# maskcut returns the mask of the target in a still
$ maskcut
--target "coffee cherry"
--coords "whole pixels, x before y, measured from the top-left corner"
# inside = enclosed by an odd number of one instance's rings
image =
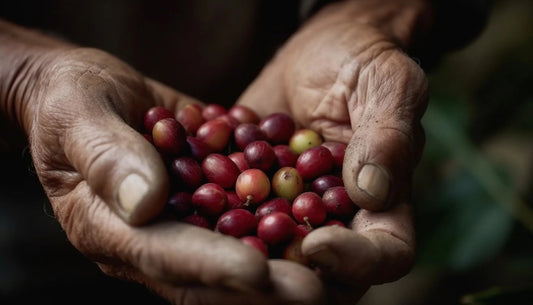
[[[252,142],[266,139],[265,135],[258,125],[250,123],[242,123],[235,128],[234,133],[234,140],[237,146],[240,150],[244,150],[246,146]]]
[[[193,106],[192,104],[188,104],[179,110],[178,111],[176,118],[183,126],[189,135],[195,135],[198,129],[205,121],[202,115],[201,111],[199,111],[197,107]]]
[[[254,215],[249,211],[245,209],[233,209],[224,213],[218,218],[215,230],[223,234],[228,235],[235,237],[241,237],[246,235],[250,235],[254,233],[257,227],[258,222]]]
[[[302,193],[304,187],[304,183],[300,174],[295,168],[291,167],[283,167],[277,171],[274,175],[272,179],[272,189],[276,195],[280,197],[285,198],[291,201],[295,198]]]
[[[212,225],[209,221],[208,219],[203,216],[196,214],[191,214],[179,220],[182,222],[207,229],[212,230]]]
[[[267,141],[254,141],[246,146],[243,152],[246,162],[250,168],[256,168],[264,171],[268,171],[274,164],[276,160],[276,156],[272,147]]]
[[[339,177],[334,175],[328,174],[326,174],[315,179],[310,185],[310,191],[314,192],[321,196],[323,195],[326,190],[332,187],[337,186],[344,186],[342,178]]]
[[[216,152],[220,152],[225,148],[228,143],[233,131],[226,121],[219,119],[215,119],[206,122],[199,127],[196,134],[196,137],[206,143],[210,147],[212,151]]]
[[[227,209],[231,209],[244,208],[246,207],[245,202],[241,201],[235,191],[231,190],[226,190],[227,202]]]
[[[268,247],[267,246],[263,240],[256,236],[250,235],[248,236],[244,236],[239,239],[243,242],[243,243],[252,247],[258,250],[267,258],[269,257]]]
[[[243,105],[234,105],[229,109],[228,114],[236,119],[241,123],[248,123],[257,124],[260,120],[258,116],[254,111],[247,107]]]
[[[309,224],[298,224],[296,228],[295,238],[303,238],[309,234],[313,229],[313,227]]]
[[[162,119],[169,118],[174,118],[174,114],[164,107],[162,106],[154,106],[149,109],[145,114],[144,119],[144,127],[146,132],[150,134],[152,133],[153,126],[160,120]]]
[[[333,158],[330,151],[326,148],[322,146],[317,146],[309,149],[303,152],[298,158],[296,162],[296,168],[302,177],[305,181],[309,181],[327,173],[331,171],[333,167]]]
[[[241,201],[245,202],[249,205],[254,205],[264,201],[269,195],[271,187],[269,179],[267,175],[262,171],[258,169],[249,169],[242,172],[238,177],[235,185],[235,189],[238,196]]]
[[[295,167],[296,161],[298,157],[290,148],[288,145],[279,144],[274,146],[273,149],[276,156],[276,163],[279,168],[286,167]]]
[[[209,154],[202,162],[201,168],[205,176],[209,182],[213,182],[226,189],[233,187],[237,178],[240,173],[240,171],[235,163],[228,157],[222,154],[216,153]]]
[[[205,106],[204,106],[202,111],[202,115],[205,120],[205,121],[209,121],[227,113],[227,111],[225,107],[219,104],[209,104]]]
[[[193,205],[197,212],[202,215],[209,216],[217,216],[221,214],[226,207],[227,203],[227,196],[223,188],[217,184],[213,183],[206,183],[202,185],[193,193],[192,198]]]
[[[244,157],[244,153],[242,152],[234,152],[228,155],[228,157],[236,164],[240,171],[241,172],[247,169],[249,169],[249,167]]]
[[[308,224],[312,226],[317,226],[321,224],[325,221],[327,215],[327,211],[325,206],[320,196],[315,193],[311,192],[304,192],[294,199],[292,207],[292,214],[295,220],[299,223],[304,224]]]
[[[291,202],[285,198],[277,197],[263,203],[256,209],[255,213],[255,217],[259,220],[265,216],[277,212],[281,212],[291,216]]]
[[[167,202],[167,207],[177,218],[181,218],[190,214],[193,212],[192,195],[187,192],[177,192],[170,196]]]
[[[208,155],[213,152],[213,151],[209,145],[202,140],[198,138],[190,136],[188,136],[186,140],[188,144],[189,148],[189,155],[190,155],[196,160],[200,162]]]
[[[283,252],[282,257],[282,258],[288,260],[304,265],[309,265],[310,263],[310,259],[305,256],[304,256],[302,252],[301,247],[303,240],[300,238],[294,238],[285,248]]]
[[[322,197],[322,201],[328,213],[329,214],[335,217],[342,218],[352,217],[355,213],[357,209],[356,205],[352,201],[349,196],[344,186],[338,186],[327,189],[329,190],[325,191]]]
[[[264,216],[259,222],[257,229],[257,236],[263,240],[266,243],[270,245],[277,245],[283,242],[290,240],[294,237],[296,226],[295,221],[288,215],[284,213],[278,212]]]
[[[152,137],[155,147],[160,151],[165,154],[176,155],[186,150],[187,146],[186,136],[187,138],[186,132],[182,125],[174,118],[165,118],[157,121],[153,127],[152,132]]]
[[[189,189],[193,190],[202,184],[204,176],[202,170],[200,166],[196,160],[190,157],[183,156],[174,159],[171,164],[171,172],[178,178],[179,182],[184,185]]]
[[[295,130],[295,124],[292,118],[288,115],[284,113],[273,113],[261,120],[259,124],[260,129],[264,132],[269,142],[274,145],[279,144],[286,144],[289,140]]]
[[[323,141],[322,137],[316,132],[310,129],[300,129],[296,131],[291,137],[289,141],[289,145],[292,150],[297,154],[301,154],[302,153],[310,148],[321,145]]]
[[[216,118],[216,120],[221,120],[227,123],[230,127],[232,131],[233,132],[237,126],[241,124],[238,120],[228,114],[224,114]]]
[[[332,219],[327,221],[322,225],[327,226],[335,226],[346,227],[346,225],[341,221],[336,219]]]
[[[347,148],[347,144],[339,142],[330,141],[326,141],[321,144],[323,146],[329,149],[331,153],[332,154],[334,167],[338,169],[342,168],[344,158],[346,149]]]

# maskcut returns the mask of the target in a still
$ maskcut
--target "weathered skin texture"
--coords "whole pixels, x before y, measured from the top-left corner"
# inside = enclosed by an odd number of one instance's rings
[[[108,53],[93,49],[81,48],[57,41],[2,23],[0,54],[14,65],[10,71],[6,65],[0,72],[2,91],[0,111],[12,126],[17,126],[27,136],[37,174],[52,205],[55,216],[74,246],[97,264],[108,275],[142,283],[175,304],[283,304],[297,301],[304,304],[341,304],[357,300],[370,285],[397,279],[408,272],[413,262],[415,250],[414,232],[409,199],[411,174],[419,158],[423,143],[423,134],[419,121],[427,103],[427,86],[423,71],[401,50],[408,48],[427,15],[425,1],[344,1],[326,6],[292,37],[238,101],[256,110],[262,116],[279,110],[291,114],[300,126],[310,127],[322,133],[326,139],[349,143],[343,173],[345,184],[352,199],[363,209],[354,217],[352,229],[329,227],[310,232],[301,248],[322,270],[317,274],[305,267],[286,261],[268,261],[258,252],[232,238],[185,224],[152,221],[164,206],[169,185],[164,166],[155,149],[138,133],[144,112],[152,105],[164,105],[175,112],[185,104],[198,101],[145,77]]]

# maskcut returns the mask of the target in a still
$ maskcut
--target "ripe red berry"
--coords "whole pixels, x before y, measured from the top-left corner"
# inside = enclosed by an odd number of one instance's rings
[[[205,176],[209,182],[215,183],[226,189],[233,187],[237,178],[240,173],[240,171],[235,163],[228,157],[222,154],[216,153],[209,154],[202,162],[201,168]]]
[[[174,159],[171,163],[171,171],[178,179],[179,183],[185,186],[189,189],[194,190],[203,183],[203,178],[204,178],[201,167],[195,159],[186,156],[182,156]]]
[[[236,238],[255,233],[258,223],[256,217],[249,211],[245,209],[231,209],[222,214],[218,219],[216,225],[215,230],[226,235],[237,237]]]
[[[299,223],[304,224],[308,224],[312,226],[317,226],[321,224],[325,221],[327,215],[327,211],[325,206],[322,201],[322,198],[315,193],[311,192],[304,192],[294,199],[292,207],[292,214],[295,220]]]
[[[227,111],[225,107],[219,104],[209,104],[205,106],[204,106],[202,111],[202,115],[205,120],[207,121],[212,120],[218,117],[227,113]]]
[[[205,121],[199,109],[191,104],[188,104],[179,110],[175,118],[182,124],[189,135],[195,135],[198,129]]]
[[[271,187],[269,179],[267,175],[262,171],[258,169],[249,169],[242,172],[238,177],[235,186],[235,190],[237,194],[241,201],[246,202],[248,205],[253,204],[257,204],[264,201],[269,195]]]
[[[173,118],[165,118],[157,121],[153,127],[152,132],[152,136],[153,142],[156,148],[163,153],[166,154],[176,155],[185,151],[187,147],[187,143],[186,139],[187,135],[185,130],[181,124],[177,120]]]
[[[357,208],[348,195],[346,190],[344,186],[338,186],[327,189],[329,190],[325,191],[322,197],[323,204],[325,205],[327,212],[331,215],[335,217],[343,218],[352,217],[357,210]]]
[[[207,229],[212,230],[212,225],[209,221],[208,219],[203,216],[196,214],[191,214],[179,220],[183,222],[200,227]]]
[[[313,227],[307,224],[298,224],[296,228],[295,238],[303,238],[309,234],[313,229]]]
[[[206,143],[210,147],[212,151],[216,152],[220,152],[225,148],[228,143],[233,131],[230,125],[226,121],[219,119],[215,119],[206,122],[199,127],[196,134],[196,137]]]
[[[322,225],[327,226],[335,226],[346,227],[346,225],[341,221],[336,219],[332,219],[327,221]]]
[[[315,179],[310,185],[310,190],[316,193],[321,196],[323,195],[326,190],[332,187],[337,186],[344,186],[342,178],[339,177],[334,175],[328,174],[326,174]]]
[[[192,198],[193,205],[197,212],[202,215],[209,216],[217,216],[221,214],[226,207],[227,203],[227,195],[222,187],[214,183],[206,183],[202,185],[193,193]]]
[[[270,245],[276,245],[289,240],[293,238],[295,233],[296,225],[295,221],[288,215],[284,213],[278,212],[267,215],[260,220],[257,229],[257,236],[260,238],[266,243]]]
[[[195,137],[191,136],[187,136],[188,150],[187,154],[194,158],[196,160],[200,162],[209,154],[213,152],[209,145],[203,141]]]
[[[295,124],[292,118],[288,115],[284,113],[273,113],[261,120],[259,124],[260,129],[264,132],[269,142],[274,145],[279,144],[287,144],[290,138],[295,130]]]
[[[244,153],[242,152],[237,151],[230,154],[228,156],[237,166],[241,172],[247,169],[249,169],[249,167],[244,157]]]
[[[228,114],[236,119],[241,123],[251,123],[256,124],[259,122],[259,118],[255,111],[254,111],[247,107],[243,105],[234,105],[229,109]]]
[[[277,212],[281,212],[291,216],[291,202],[285,198],[277,197],[263,203],[256,209],[255,214],[256,218],[259,220],[265,216]]]
[[[274,164],[276,157],[273,149],[271,145],[266,141],[255,141],[248,144],[243,151],[245,160],[250,168],[256,168],[264,171],[268,171]]]
[[[193,212],[192,195],[187,192],[177,192],[170,196],[167,202],[167,206],[172,213],[178,218],[181,218],[185,216],[189,215]]]
[[[273,149],[276,156],[277,165],[279,168],[286,167],[295,167],[296,161],[298,157],[290,148],[288,145],[279,144],[274,146]]]
[[[296,162],[296,168],[302,177],[305,181],[309,181],[327,173],[331,172],[333,165],[333,158],[330,151],[325,147],[321,146],[317,146],[309,149],[303,152],[298,158]]]
[[[145,131],[151,134],[152,132],[153,127],[159,120],[167,118],[174,118],[174,114],[164,107],[162,106],[155,106],[148,109],[149,110],[145,113],[144,120],[144,125]]]
[[[235,191],[231,190],[226,190],[227,200],[228,200],[227,204],[227,208],[230,209],[245,208],[245,202],[241,201]]]
[[[263,140],[267,139],[265,135],[258,125],[250,123],[242,123],[237,126],[234,131],[234,139],[235,143],[240,150],[244,150],[247,145],[255,141]]]
[[[252,247],[258,250],[268,259],[269,255],[268,247],[263,240],[256,236],[251,235],[249,236],[244,236],[239,239],[243,242],[243,243]]]
[[[339,142],[330,141],[326,141],[321,144],[323,146],[329,149],[333,157],[334,165],[334,167],[338,169],[342,168],[344,158],[346,149],[347,148],[347,144]]]

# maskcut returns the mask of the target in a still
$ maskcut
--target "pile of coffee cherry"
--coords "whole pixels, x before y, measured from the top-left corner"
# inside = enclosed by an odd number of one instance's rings
[[[241,105],[235,105],[228,109],[218,104],[187,104],[175,114],[161,106],[152,107],[145,113],[143,134],[157,149],[168,170],[171,186],[165,213],[174,219],[234,237],[262,252],[266,257],[287,259],[307,265],[309,261],[301,254],[300,247],[303,238],[315,228],[331,225],[346,226],[358,210],[345,190],[341,176],[342,165],[347,144],[324,140],[321,135],[311,129],[299,128],[288,114],[278,112],[261,118],[251,109]]]

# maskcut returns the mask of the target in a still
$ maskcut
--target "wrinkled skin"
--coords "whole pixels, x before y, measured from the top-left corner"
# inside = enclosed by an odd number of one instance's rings
[[[407,273],[413,264],[415,249],[414,232],[409,200],[411,174],[422,151],[423,135],[419,122],[427,101],[425,73],[398,46],[387,32],[368,24],[333,18],[340,6],[332,6],[319,14],[291,38],[238,101],[249,106],[262,115],[277,111],[290,113],[300,126],[319,130],[327,140],[348,142],[343,177],[350,196],[363,209],[355,216],[351,228],[327,227],[315,230],[305,238],[301,249],[321,268],[318,273],[291,262],[264,259],[258,252],[232,238],[185,224],[152,220],[163,208],[169,182],[157,151],[138,133],[144,112],[152,105],[164,105],[175,112],[181,105],[198,101],[144,77],[109,54],[93,49],[69,48],[48,59],[32,96],[38,103],[26,113],[24,120],[37,173],[53,207],[56,216],[74,246],[94,261],[108,275],[144,284],[175,304],[280,304],[297,301],[306,304],[331,304],[353,303],[373,284],[395,280]],[[363,164],[372,164],[381,170],[383,179],[378,184],[378,192],[363,191],[358,176]]]
[[[340,5],[331,7],[317,16],[282,48],[274,59],[241,97],[240,102],[265,115],[275,110],[289,113],[301,127],[309,127],[321,133],[326,140],[348,143],[343,170],[343,179],[350,197],[361,209],[353,219],[351,228],[325,227],[313,231],[303,240],[302,251],[323,270],[322,276],[328,279],[328,296],[340,300],[347,298],[355,299],[370,285],[396,280],[407,273],[414,261],[415,249],[415,235],[409,200],[412,173],[421,155],[424,138],[420,120],[427,103],[427,81],[423,71],[386,33],[369,24],[354,24],[352,20],[338,17],[337,11],[346,9]],[[377,182],[379,191],[373,192],[360,188],[366,183],[359,176],[364,164],[370,164],[382,169],[383,180]]]

